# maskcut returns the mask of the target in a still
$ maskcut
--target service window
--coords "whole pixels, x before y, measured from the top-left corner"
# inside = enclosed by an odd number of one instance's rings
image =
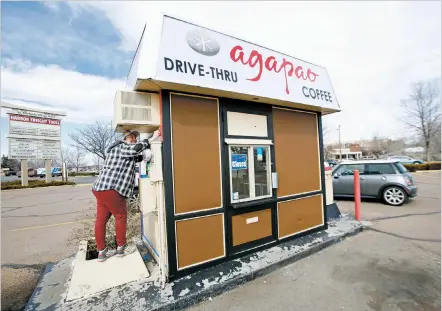
[[[232,203],[247,201],[269,197],[272,195],[270,182],[271,178],[270,159],[270,150],[269,146],[258,146],[252,145],[248,146],[230,145],[229,148],[230,170],[231,200]]]

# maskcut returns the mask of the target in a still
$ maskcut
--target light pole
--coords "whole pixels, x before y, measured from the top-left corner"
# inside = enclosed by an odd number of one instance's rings
[[[339,141],[340,158],[340,161],[342,161],[342,151],[341,136],[341,125],[338,125]]]

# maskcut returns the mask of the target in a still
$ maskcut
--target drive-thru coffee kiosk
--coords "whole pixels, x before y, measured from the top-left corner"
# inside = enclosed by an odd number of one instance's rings
[[[326,69],[248,42],[171,17],[164,16],[160,27],[153,29],[146,27],[135,55],[125,90],[117,92],[114,105],[116,130],[136,129],[145,134],[162,127],[162,142],[153,142],[151,163],[141,162],[140,203],[143,214],[142,232],[144,241],[159,264],[163,278],[170,280],[262,248],[268,248],[282,241],[327,228],[321,126],[322,115],[339,111],[339,106]]]

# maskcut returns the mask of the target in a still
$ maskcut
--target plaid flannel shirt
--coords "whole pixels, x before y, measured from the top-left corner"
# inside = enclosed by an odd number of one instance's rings
[[[123,196],[127,198],[132,196],[135,183],[135,169],[136,159],[142,151],[150,147],[149,143],[145,141],[129,144],[123,141],[118,141],[108,148],[104,166],[100,174],[94,184],[92,189],[96,191],[115,190]]]

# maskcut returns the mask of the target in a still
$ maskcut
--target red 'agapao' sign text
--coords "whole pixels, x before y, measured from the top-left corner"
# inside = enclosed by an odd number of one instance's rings
[[[41,124],[55,125],[59,126],[60,124],[60,120],[43,118],[27,116],[22,115],[18,115],[10,114],[9,117],[10,120],[13,121],[25,122]]]
[[[270,72],[280,73],[283,69],[285,78],[286,94],[291,94],[288,86],[287,76],[292,77],[294,74],[296,78],[314,82],[319,75],[308,68],[306,72],[303,67],[299,65],[295,67],[293,63],[283,58],[279,63],[274,56],[269,56],[266,58],[259,52],[255,50],[252,50],[247,58],[244,57],[243,46],[237,45],[230,50],[230,58],[235,62],[240,61],[243,65],[247,65],[252,68],[258,67],[258,72],[256,76],[252,78],[247,78],[247,80],[255,82],[260,80],[263,73],[264,69]]]

